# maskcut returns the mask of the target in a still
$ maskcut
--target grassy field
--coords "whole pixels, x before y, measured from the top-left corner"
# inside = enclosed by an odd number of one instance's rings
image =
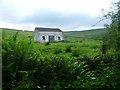
[[[107,32],[102,29],[96,29],[96,30],[80,31],[64,32],[64,39],[66,39],[62,42],[58,42],[50,43],[50,45],[46,45],[41,43],[36,43],[35,46],[35,50],[44,50],[42,51],[48,50],[48,52],[44,54],[47,55],[52,55],[50,54],[54,55],[54,50],[58,49],[62,50],[61,51],[60,55],[65,55],[71,57],[72,57],[72,52],[68,53],[65,52],[65,50],[68,46],[73,50],[77,50],[77,51],[79,55],[78,57],[88,56],[92,58],[98,54],[100,50],[102,42],[101,44],[101,40],[98,40],[102,38],[102,36]],[[31,32],[29,31],[20,31],[19,29],[18,37],[18,39],[32,39],[32,40],[34,43],[33,39],[34,35],[32,31]],[[18,30],[3,30],[4,35],[5,33],[5,38],[9,38],[10,36],[16,34],[14,33],[18,32]]]
[[[120,79],[119,75],[120,73],[119,68],[120,68],[119,64],[119,60],[120,53],[108,50],[107,53],[102,53],[105,49],[102,39],[107,32],[107,31],[101,29],[84,31],[64,32],[64,41],[48,43],[35,43],[33,40],[34,35],[33,32],[19,30],[19,32],[17,33],[18,30],[10,30],[4,29],[6,30],[2,30],[2,57],[3,85],[2,83],[3,89],[10,88],[20,89],[23,88],[30,88],[28,89],[34,88],[47,89],[51,88],[54,90],[61,90],[64,88],[116,88],[116,87],[120,88]]]
[[[95,39],[99,40],[97,39],[101,40],[107,32],[104,28],[100,28],[102,29],[94,29],[82,31],[74,31],[64,32],[64,34],[65,38],[69,38],[67,39],[71,38],[78,39],[76,38],[87,39],[94,39],[95,41]]]
[[[5,33],[5,38],[8,38],[13,35],[19,31],[18,38],[21,39],[25,38],[29,38],[33,39],[33,32],[32,31],[28,31],[16,30],[10,29],[12,30],[6,29],[1,29],[4,36]]]

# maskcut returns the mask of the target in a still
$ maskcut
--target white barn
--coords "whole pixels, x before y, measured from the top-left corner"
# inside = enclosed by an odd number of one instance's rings
[[[59,41],[64,40],[63,36],[63,32],[58,28],[44,28],[36,27],[34,31],[34,41],[37,42],[42,42],[40,43],[48,42]]]

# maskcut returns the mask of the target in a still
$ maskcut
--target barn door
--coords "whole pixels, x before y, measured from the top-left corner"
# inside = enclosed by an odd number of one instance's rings
[[[55,41],[55,36],[49,36],[49,42],[51,42]]]

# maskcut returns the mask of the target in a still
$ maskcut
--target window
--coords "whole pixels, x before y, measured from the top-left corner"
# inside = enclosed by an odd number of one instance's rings
[[[59,38],[58,36],[58,40],[61,40],[60,36]]]
[[[42,36],[42,39],[45,40],[45,36]]]

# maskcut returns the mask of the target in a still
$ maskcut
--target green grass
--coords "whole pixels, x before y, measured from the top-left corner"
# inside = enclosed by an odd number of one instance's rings
[[[10,88],[20,89],[23,88],[30,88],[28,89],[36,88],[47,89],[52,88],[53,90],[65,88],[116,88],[120,88],[120,75],[119,77],[120,72],[119,68],[120,68],[119,60],[116,59],[120,57],[119,52],[114,52],[116,53],[109,51],[112,53],[101,54],[101,53],[100,49],[102,45],[102,41],[98,39],[94,38],[84,37],[67,37],[65,35],[65,40],[61,42],[53,42],[48,44],[44,43],[34,43],[33,38],[33,32],[27,32],[19,31],[19,33],[18,34],[16,30],[3,30],[2,47],[2,61],[3,81],[2,86],[3,84],[3,89]],[[71,51],[66,52],[66,51],[69,47]],[[78,34],[78,36],[81,36],[81,34]],[[73,34],[76,36],[74,32]]]
[[[28,38],[29,40],[29,38],[32,39],[33,39],[33,32],[31,31],[26,31],[18,30],[10,29],[12,30],[6,29],[1,29],[4,34],[5,34],[5,38],[9,38],[10,36],[16,34],[14,33],[19,32],[18,37],[18,39]]]
[[[94,29],[82,31],[74,31],[64,32],[65,39],[66,38],[67,38],[70,39],[68,38],[73,39],[71,38],[78,40],[80,40],[80,38],[83,39],[102,39],[107,32],[104,28],[100,28],[102,29]]]
[[[92,58],[93,57],[99,52],[99,47],[100,49],[101,44],[99,40],[97,41],[94,40],[88,41],[87,40],[81,43],[75,42],[77,43],[66,43],[62,42],[56,43],[50,43],[50,45],[47,45],[47,46],[43,44],[39,43],[36,43],[35,46],[36,50],[40,50],[45,51],[46,50],[49,55],[50,53],[55,54],[51,52],[53,52],[55,51],[53,50],[58,48],[62,50],[62,54],[65,55],[69,54],[64,51],[66,50],[65,49],[69,46],[71,46],[72,49],[76,49],[75,48],[79,51],[80,55],[80,57],[84,57],[82,56],[86,55]],[[68,53],[70,54],[72,53]]]
[[[64,35],[65,38],[63,39],[65,39],[64,42],[54,42],[49,44],[51,45],[46,45],[43,43],[35,43],[35,47],[34,45],[35,50],[41,51],[40,50],[44,53],[41,55],[45,56],[43,55],[54,55],[55,49],[59,49],[63,52],[61,52],[56,55],[65,55],[71,57],[72,57],[72,52],[68,53],[65,52],[65,50],[68,46],[72,46],[71,47],[72,50],[76,49],[79,53],[79,57],[82,57],[86,55],[90,57],[91,58],[92,58],[99,53],[99,51],[101,47],[101,40],[96,40],[96,37],[95,39],[93,38],[89,38],[89,36],[92,36],[93,37],[98,35],[99,32],[99,34],[103,33],[102,34],[106,32],[102,29],[97,29],[99,30],[93,30],[83,31],[79,31],[65,32]],[[27,39],[32,39],[32,40],[34,43],[33,38],[34,36],[32,35],[34,35],[32,31],[25,31],[19,30],[19,31],[17,38],[18,40]],[[2,30],[5,35],[5,38],[9,38],[10,36],[16,34],[14,33],[18,32],[18,30],[9,30],[5,29],[3,30]]]

